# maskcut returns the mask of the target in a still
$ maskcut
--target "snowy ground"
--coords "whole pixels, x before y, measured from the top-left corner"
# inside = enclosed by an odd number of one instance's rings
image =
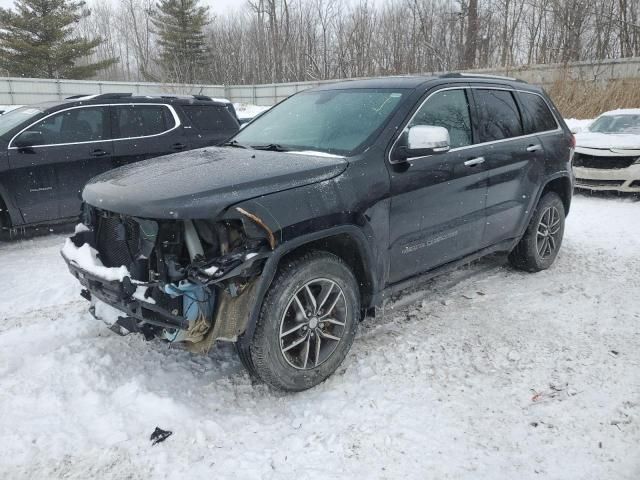
[[[206,356],[197,356],[134,336],[117,337],[86,312],[87,305],[57,252],[64,238],[58,235],[0,245],[0,262],[4,287],[0,293],[0,479],[38,478],[156,478],[329,479],[334,478],[445,479],[639,479],[640,468],[640,201],[628,198],[576,196],[562,251],[553,269],[534,275],[514,271],[494,259],[485,260],[433,281],[395,300],[382,319],[366,320],[343,367],[326,384],[296,395],[279,394],[251,381],[228,345]],[[157,425],[175,433],[163,443],[152,447],[148,438]]]

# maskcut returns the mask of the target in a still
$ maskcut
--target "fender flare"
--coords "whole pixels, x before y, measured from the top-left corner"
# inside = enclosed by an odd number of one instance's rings
[[[0,204],[5,206],[9,215],[11,221],[12,227],[21,226],[24,222],[22,216],[19,209],[15,205],[11,196],[8,189],[4,187],[3,183],[0,181]]]
[[[366,271],[372,272],[374,268],[374,257],[369,244],[363,231],[355,225],[342,225],[296,237],[277,247],[266,261],[261,274],[258,278],[256,292],[253,303],[250,307],[246,325],[243,333],[238,336],[237,342],[243,345],[247,345],[253,337],[264,298],[276,275],[281,259],[289,253],[309,243],[342,234],[346,234],[352,237],[358,245]],[[379,280],[373,273],[370,279],[373,298],[379,290]]]
[[[551,182],[560,178],[568,179],[570,186],[570,194],[569,203],[571,203],[571,197],[573,193],[573,178],[570,172],[566,171],[561,171],[547,177],[544,182],[538,190],[536,194],[535,202],[533,202],[532,207],[527,215],[526,222],[524,222],[524,226],[519,233],[518,240],[523,236],[526,231],[533,216],[535,210],[546,188]],[[568,211],[565,213],[568,214]]]

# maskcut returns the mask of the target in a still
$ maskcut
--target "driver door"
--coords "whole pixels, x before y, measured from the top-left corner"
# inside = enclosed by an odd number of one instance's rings
[[[485,225],[485,207],[487,191],[487,173],[484,163],[484,148],[474,146],[468,89],[457,88],[437,91],[428,97],[407,124],[407,128],[418,125],[445,127],[449,133],[451,147],[448,152],[410,159],[389,166],[391,175],[390,242],[390,264],[388,281],[392,284],[468,255],[480,249]],[[401,147],[404,133],[393,149]]]

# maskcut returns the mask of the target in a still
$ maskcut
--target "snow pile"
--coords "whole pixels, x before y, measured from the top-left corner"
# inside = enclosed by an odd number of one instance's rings
[[[12,110],[22,107],[22,105],[0,105],[0,111],[4,113],[3,114],[7,113]]]
[[[117,268],[105,267],[97,257],[98,252],[86,243],[80,247],[76,247],[71,240],[67,238],[62,249],[62,253],[66,258],[75,263],[82,269],[97,276],[98,277],[108,281],[121,281],[126,277],[131,277],[127,268],[123,266]]]
[[[328,381],[310,391],[290,395],[274,392],[247,376],[231,346],[223,343],[207,356],[193,354],[162,342],[145,342],[140,335],[117,336],[87,313],[88,303],[80,298],[78,282],[69,274],[58,252],[64,236],[53,236],[0,245],[0,260],[5,288],[0,290],[0,412],[0,478],[15,480],[37,478],[163,478],[324,479],[353,478],[491,480],[534,479],[637,479],[640,471],[640,344],[640,287],[640,203],[631,199],[575,196],[561,253],[552,269],[535,275],[514,270],[492,257],[417,287],[392,300],[378,318],[364,321],[346,361]],[[156,427],[175,432],[164,442],[152,447],[149,437]]]
[[[268,109],[272,107],[268,106],[259,106],[250,104],[242,103],[235,103],[234,106],[238,118],[242,120],[248,120],[252,119],[259,114]]]

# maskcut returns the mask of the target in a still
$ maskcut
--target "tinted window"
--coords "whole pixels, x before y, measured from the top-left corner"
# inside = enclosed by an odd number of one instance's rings
[[[499,140],[518,136],[523,134],[519,111],[511,92],[503,90],[474,89],[474,98],[476,102],[478,115],[477,122],[477,129],[479,136],[478,143]]]
[[[175,126],[175,121],[171,113],[167,107],[156,105],[128,105],[115,107],[116,114],[117,138],[128,138],[155,135],[167,131]]]
[[[229,110],[224,107],[200,105],[182,106],[188,118],[196,128],[201,131],[237,130],[238,126],[237,122],[233,119]]]
[[[103,107],[92,107],[88,108],[77,108],[55,114],[37,123],[19,136],[16,141],[29,136],[31,145],[46,145],[94,141],[108,139],[108,134],[105,133],[106,127],[107,109]]]
[[[558,128],[554,117],[545,101],[541,96],[535,94],[521,93],[519,96],[526,116],[525,129],[525,133],[527,134],[552,130]]]
[[[455,90],[447,90],[435,93],[420,107],[415,116],[410,122],[409,126],[419,125],[438,126],[446,128],[449,132],[450,138],[450,147],[455,148],[472,144],[472,134],[468,101],[466,91],[461,89]]]

